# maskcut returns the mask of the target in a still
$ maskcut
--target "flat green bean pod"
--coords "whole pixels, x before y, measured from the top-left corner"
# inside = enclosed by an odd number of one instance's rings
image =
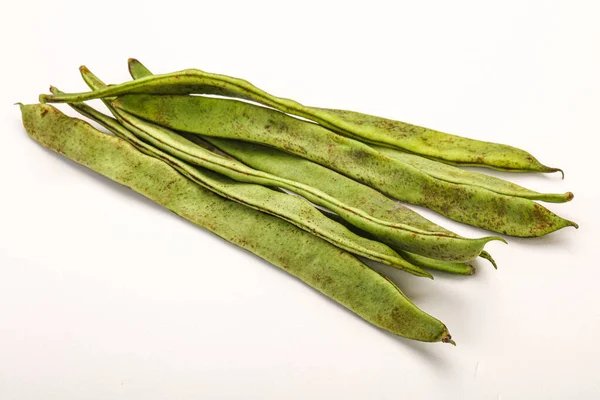
[[[117,109],[120,121],[127,126],[134,126],[139,129],[135,133],[153,145],[165,151],[186,162],[205,167],[243,182],[250,182],[270,186],[276,186],[291,190],[317,204],[322,205],[337,213],[350,222],[370,232],[378,239],[385,243],[392,241],[400,248],[430,257],[451,261],[468,261],[476,257],[481,251],[486,243],[492,240],[501,240],[501,238],[489,237],[478,239],[468,239],[438,232],[431,232],[417,229],[413,227],[374,218],[362,210],[346,206],[338,200],[312,187],[282,178],[256,170],[234,160],[229,160],[210,152],[179,135],[160,126],[147,122],[124,111]]]
[[[548,202],[557,203],[561,203],[569,201],[573,199],[573,193],[569,192],[562,194],[552,194],[540,193],[520,186],[511,182],[492,176],[481,173],[469,171],[450,165],[388,147],[372,145],[374,149],[383,154],[401,161],[418,169],[436,178],[449,182],[483,188],[504,195]]]
[[[313,162],[272,148],[247,142],[207,137],[206,140],[220,150],[256,169],[311,186],[343,201],[351,206],[368,210],[370,215],[382,219],[410,225],[423,230],[451,235],[460,236],[426,219],[417,213],[371,188]],[[388,239],[384,236],[380,240],[384,241],[397,252],[401,257],[415,265],[426,268],[462,275],[471,275],[476,271],[470,264],[431,259],[402,250],[405,246],[394,237]],[[358,233],[364,236],[377,238],[365,231]],[[197,136],[189,138],[194,141]],[[343,218],[339,223],[344,223]],[[347,225],[352,231],[352,226]]]
[[[546,166],[541,163],[531,154],[521,149],[508,145],[477,140],[442,132],[403,122],[351,111],[311,107],[312,115],[318,115],[319,119],[311,118],[339,133],[349,136],[355,135],[365,142],[394,148],[456,166],[466,166],[483,167],[510,172],[540,172],[545,173],[560,172],[564,179],[564,173],[561,169]]]
[[[474,266],[465,262],[454,262],[435,259],[397,249],[396,249],[399,255],[404,259],[415,265],[420,267],[453,274],[466,275],[473,275],[476,270]],[[375,239],[374,236],[350,224],[341,218],[336,214],[330,212],[324,209],[323,214],[345,226],[353,232],[363,237]],[[490,261],[495,268],[497,267],[494,261],[486,251],[482,251],[479,256]]]
[[[414,252],[431,258],[462,262],[471,260],[479,255],[487,242],[498,238],[465,239],[440,227],[441,233],[434,228],[431,232],[429,228],[437,226],[423,218],[425,229],[416,228],[400,222],[396,223],[377,219],[360,209],[344,203],[333,197],[312,187],[255,170],[235,160],[228,160],[218,156],[204,147],[200,147],[176,134],[158,126],[143,121],[114,109],[111,105],[107,104],[110,110],[124,122],[131,126],[132,122],[144,128],[140,130],[135,127],[137,133],[150,142],[185,160],[223,174],[236,180],[276,187],[282,187],[300,194],[311,201],[337,213],[348,222],[371,234],[380,241],[391,244],[397,249]],[[103,87],[103,83],[85,67],[81,67],[82,76],[91,88]],[[409,214],[419,215],[407,209]]]
[[[364,210],[370,215],[376,218],[394,223],[411,226],[419,230],[459,237],[460,236],[430,221],[404,205],[382,194],[376,190],[321,165],[298,156],[270,147],[254,143],[204,136],[199,140],[205,140],[221,151],[255,169],[289,180],[313,187],[341,201],[348,206]],[[189,135],[189,139],[198,145],[197,135]]]
[[[273,96],[244,80],[223,75],[208,73],[194,68],[168,74],[150,76],[107,89],[111,96],[136,93],[157,94],[214,94],[250,100],[275,108],[287,113],[310,119],[335,132],[370,143],[399,148],[412,153],[447,162],[464,165],[474,165],[512,171],[526,171],[553,172],[561,170],[544,166],[529,153],[511,146],[480,141],[440,132],[397,121],[349,111],[308,107],[289,99]],[[77,99],[72,99],[73,95],[61,96],[53,96],[41,95],[40,102],[58,102],[63,101],[74,102],[92,99],[89,94],[80,94]]]
[[[489,237],[477,239],[467,239],[451,234],[422,230],[408,225],[375,218],[359,208],[351,208],[340,201],[313,187],[256,170],[234,160],[225,159],[210,152],[179,135],[160,126],[152,124],[117,108],[118,120],[129,129],[137,128],[135,134],[164,151],[186,162],[211,169],[240,181],[285,188],[294,191],[308,199],[337,213],[350,222],[367,228],[375,237],[383,242],[392,244],[396,247],[431,257],[452,261],[469,261],[479,254],[487,242],[502,239],[495,237]]]
[[[473,265],[466,263],[451,262],[440,260],[436,260],[418,255],[413,253],[399,251],[399,253],[404,259],[412,264],[420,267],[458,275],[472,275],[477,271]]]
[[[190,134],[183,134],[186,138],[203,147],[215,151],[219,151],[232,157],[255,169],[286,179],[307,185],[319,190],[341,201],[347,206],[368,211],[369,215],[379,219],[405,225],[409,225],[424,231],[437,232],[459,237],[460,236],[428,220],[409,208],[369,187],[321,165],[301,157],[273,148],[250,142],[207,136],[201,136]],[[140,79],[153,73],[136,60],[130,59],[128,64],[130,73],[133,79]],[[82,66],[82,74],[88,74],[88,70]],[[317,202],[317,204],[327,207],[325,203]]]
[[[569,192],[562,194],[549,194],[536,192],[525,188],[508,181],[484,174],[468,171],[445,164],[411,154],[389,147],[370,145],[375,149],[381,153],[410,165],[436,178],[450,182],[485,188],[494,192],[511,196],[534,200],[540,200],[555,203],[560,203],[573,200],[573,193]],[[131,76],[135,79],[140,79],[153,74],[152,72],[138,61],[130,58],[128,66]],[[227,145],[226,141],[218,139],[213,139],[221,142],[223,146]],[[211,137],[205,139],[211,143]],[[253,156],[249,153],[249,157]],[[256,168],[260,168],[250,164]]]
[[[247,142],[207,137],[203,139],[196,135],[187,135],[186,138],[207,149],[231,156],[256,169],[281,177],[309,185],[343,201],[351,206],[369,210],[370,214],[377,217],[411,225],[432,232],[440,232],[457,235],[433,223],[410,209],[370,188],[320,165],[300,157],[271,148]],[[469,264],[432,259],[412,253],[396,249],[401,257],[420,267],[442,271],[453,274],[470,275],[474,274],[475,268]],[[130,73],[133,79],[138,79],[153,74],[140,63],[130,62],[129,67]],[[355,233],[367,237],[373,236],[349,223],[336,214],[325,212],[324,214],[346,226]]]
[[[221,197],[187,179],[161,160],[145,155],[124,140],[98,131],[84,121],[66,116],[50,105],[21,105],[23,124],[30,137],[42,145],[119,183],[128,187],[174,212],[182,217],[255,254],[296,277],[373,324],[394,334],[426,342],[453,342],[444,324],[417,308],[395,285],[348,253],[317,237],[283,220],[255,210]]]
[[[563,219],[531,200],[502,195],[483,188],[449,182],[437,178],[414,167],[380,153],[366,144],[336,134],[316,124],[296,119],[274,110],[234,100],[196,96],[164,95],[126,95],[116,99],[112,104],[118,109],[171,129],[208,136],[249,141],[273,147],[303,157],[339,172],[357,181],[368,185],[394,198],[427,207],[457,221],[513,236],[530,237],[543,235],[567,226],[577,226],[572,222]]]
[[[224,197],[260,211],[276,216],[322,238],[340,248],[363,257],[392,266],[418,276],[433,277],[428,273],[407,261],[386,245],[365,238],[355,234],[342,225],[326,217],[309,203],[297,197],[290,196],[259,185],[240,182],[206,169],[193,167],[172,156],[149,145],[135,136],[138,128],[130,125],[122,125],[116,120],[102,114],[90,107],[80,103],[70,105],[84,115],[104,126],[117,136],[129,142],[146,155],[152,156],[162,160],[192,181]],[[57,89],[53,90],[58,93]]]

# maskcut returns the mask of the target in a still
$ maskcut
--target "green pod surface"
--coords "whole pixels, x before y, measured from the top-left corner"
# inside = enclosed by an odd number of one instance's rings
[[[412,264],[420,267],[457,275],[471,275],[475,274],[476,270],[474,266],[467,263],[451,262],[433,259],[407,252],[400,251],[399,254],[406,260]]]
[[[370,238],[374,238],[389,245],[397,251],[409,251],[435,259],[456,262],[469,261],[478,256],[487,242],[496,238],[469,239],[461,237],[430,222],[411,210],[398,204],[375,191],[322,167],[312,163],[316,167],[320,168],[320,173],[329,172],[322,177],[330,177],[334,174],[345,179],[346,183],[358,191],[367,190],[359,201],[352,201],[349,205],[344,197],[338,198],[309,185],[305,185],[301,182],[285,179],[250,168],[238,162],[227,162],[213,153],[214,146],[196,137],[196,141],[203,147],[198,147],[169,131],[145,122],[125,113],[121,112],[120,119],[124,116],[145,129],[138,133],[147,140],[197,165],[216,171],[239,181],[256,183],[277,188],[281,187],[299,194],[316,204],[336,212],[348,228],[354,226],[371,234]],[[360,204],[367,200],[369,194],[376,194],[381,202],[385,200],[395,204],[389,211],[400,217],[406,216],[405,221],[401,218],[385,220],[386,213],[379,213],[384,219],[378,219],[362,209]],[[85,67],[81,67],[81,72],[84,79],[91,88],[103,87],[104,83],[100,80]],[[113,108],[111,103],[104,101],[114,115],[119,116],[119,112]],[[409,224],[418,221],[420,224]]]
[[[547,166],[541,163],[530,153],[518,148],[503,144],[482,141],[442,132],[403,122],[352,111],[310,107],[312,114],[319,116],[318,122],[341,134],[351,136],[356,135],[361,141],[398,149],[452,165],[465,166],[483,167],[510,172],[540,172],[545,173],[560,172],[564,179],[564,174],[561,169]]]
[[[437,232],[451,235],[460,236],[428,220],[409,208],[371,188],[323,166],[298,156],[269,147],[249,142],[205,136],[189,135],[183,134],[186,138],[205,148],[231,156],[249,166],[261,171],[313,187],[341,201],[346,205],[368,211],[370,215],[376,218],[396,223],[409,225],[424,231]],[[128,65],[130,73],[133,79],[140,79],[153,74],[145,66],[134,59],[130,59]],[[317,204],[327,207],[328,206],[319,202]]]
[[[483,188],[497,193],[509,196],[555,203],[561,203],[569,201],[573,199],[573,193],[569,192],[561,194],[554,194],[540,193],[499,178],[481,173],[464,170],[453,166],[388,147],[372,145],[378,152],[412,166],[438,179],[449,182]]]
[[[283,178],[311,186],[341,201],[346,205],[367,211],[373,217],[399,224],[405,224],[426,231],[459,237],[460,236],[430,221],[404,205],[382,194],[378,191],[321,165],[301,157],[270,147],[249,142],[204,136],[202,138],[221,151],[255,169]],[[197,142],[190,134],[190,140]]]
[[[397,121],[349,111],[308,107],[289,99],[273,96],[244,80],[223,75],[208,73],[194,68],[168,74],[150,76],[110,88],[101,93],[95,94],[58,95],[54,96],[41,95],[40,102],[74,102],[88,100],[97,96],[113,96],[136,93],[157,94],[214,94],[250,100],[278,109],[284,112],[312,120],[337,133],[366,142],[399,148],[417,154],[447,162],[465,165],[474,165],[512,171],[527,171],[552,172],[560,170],[544,166],[529,153],[511,146],[480,141],[440,132]]]
[[[373,324],[394,334],[417,340],[429,342],[452,342],[447,329],[441,322],[420,310],[389,280],[366,266],[350,254],[311,234],[304,231],[285,221],[223,198],[190,181],[159,159],[145,155],[125,141],[114,136],[102,133],[83,121],[66,116],[53,107],[46,105],[21,105],[23,125],[30,137],[42,145],[108,178],[126,186],[174,212],[182,217],[255,254],[291,274]]]
[[[287,179],[309,185],[338,199],[342,199],[345,204],[368,211],[369,215],[379,219],[412,226],[422,230],[460,238],[461,236],[442,227],[428,220],[417,213],[394,200],[383,195],[377,191],[318,164],[294,155],[269,147],[247,142],[208,137],[204,139],[219,150],[256,169]],[[452,262],[444,262],[438,258],[428,263],[423,256],[412,257],[407,249],[406,240],[399,237],[382,234],[374,236],[381,232],[376,230],[371,233],[365,232],[370,236],[386,243],[400,254],[406,260],[421,267],[466,275],[474,274],[474,268],[468,264]],[[335,211],[344,214],[344,208]],[[196,141],[196,137],[190,136],[189,140]],[[352,218],[348,215],[344,215],[347,220]]]
[[[410,209],[370,188],[320,165],[297,156],[268,147],[246,142],[207,137],[202,139],[196,135],[188,135],[188,139],[212,151],[220,151],[225,154],[233,157],[256,169],[312,186],[355,207],[366,209],[370,211],[370,215],[377,217],[411,225],[427,231],[454,234],[424,218]],[[453,274],[466,275],[471,275],[475,273],[475,269],[471,264],[445,261],[433,259],[398,249],[399,254],[406,260],[420,267]],[[130,59],[128,64],[130,73],[133,79],[140,79],[153,73],[140,63]],[[368,233],[363,231],[348,223],[338,215],[325,212],[327,216],[343,224],[356,233],[368,237],[373,237]]]
[[[434,259],[402,250],[396,249],[399,255],[404,259],[408,261],[412,264],[424,268],[453,274],[464,275],[472,275],[476,272],[475,267],[468,263],[462,262],[454,262],[436,259]],[[338,215],[327,211],[323,211],[323,214],[345,226],[353,232],[361,236],[374,239],[374,236],[350,224]],[[485,251],[481,251],[480,257],[490,261],[495,268],[496,266],[490,255]]]
[[[432,278],[431,274],[412,264],[404,259],[388,246],[355,234],[342,225],[326,217],[309,203],[302,199],[258,185],[239,182],[215,172],[201,168],[196,168],[146,143],[135,136],[139,129],[126,123],[122,125],[116,120],[102,114],[90,107],[80,103],[81,104],[69,104],[77,111],[107,128],[117,136],[129,142],[145,154],[160,159],[189,179],[221,196],[252,208],[278,217],[297,226],[306,231],[316,235],[342,249],[357,255],[392,266],[418,276],[422,276]]]
[[[136,135],[155,146],[183,161],[224,174],[238,181],[256,183],[260,185],[276,186],[291,190],[318,204],[323,205],[335,212],[351,223],[367,230],[380,241],[430,257],[451,261],[469,261],[478,256],[487,242],[502,239],[495,237],[489,237],[478,239],[468,239],[438,232],[431,232],[374,218],[360,209],[348,207],[336,199],[307,185],[285,179],[253,169],[241,163],[218,156],[169,130],[143,120],[122,110],[116,109],[120,122],[130,129],[136,129]]]
[[[344,224],[344,220],[335,219],[329,222],[322,222],[323,218],[328,219],[322,215],[314,215],[315,209],[304,212],[305,204],[295,209],[296,215],[292,215],[292,219],[299,219],[306,220],[307,215],[312,217],[300,224],[288,220],[308,232],[326,230],[324,239],[340,248],[345,249],[349,246],[349,252],[405,270],[418,276],[432,277],[417,267],[421,267],[454,274],[469,275],[474,273],[474,268],[468,264],[436,260],[404,251],[398,251],[398,253],[388,252],[386,247],[382,245],[383,251],[367,239],[355,236],[359,233],[348,235],[345,231],[340,232],[339,226],[334,225],[329,233],[327,229],[335,220]],[[81,114],[102,125],[118,137],[127,141],[144,154],[160,159],[191,180],[226,198],[239,197],[249,185],[232,180],[208,170],[191,168],[178,160],[140,140],[116,120],[105,115],[82,103],[68,104]],[[88,71],[84,76],[87,82],[92,87],[104,84]],[[278,199],[266,201],[268,208],[281,208],[285,211],[286,200],[282,206]],[[251,194],[252,203],[269,198],[268,194],[257,198],[254,190]],[[285,220],[289,219],[280,216],[282,209],[270,214],[278,216]],[[347,228],[352,232],[353,225],[345,224]],[[52,93],[59,93],[58,89],[52,88]],[[233,199],[241,204],[245,202],[238,199]],[[232,193],[227,186],[234,186]],[[385,263],[384,258],[390,258],[389,262]],[[260,207],[251,207],[262,211]],[[316,222],[318,226],[313,228]],[[110,104],[106,105],[111,109]]]
[[[274,110],[234,100],[193,96],[167,95],[126,95],[116,99],[112,104],[118,109],[171,129],[208,136],[249,141],[277,148],[310,160],[337,171],[357,181],[368,185],[394,198],[430,208],[454,220],[512,236],[528,237],[541,236],[567,226],[577,226],[572,222],[563,219],[531,200],[502,195],[483,188],[449,182],[434,177],[414,167],[382,154],[365,144],[336,134],[316,124],[296,119]]]

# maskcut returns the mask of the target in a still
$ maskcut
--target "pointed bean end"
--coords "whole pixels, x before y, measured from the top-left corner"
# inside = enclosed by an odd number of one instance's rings
[[[447,330],[446,330],[442,336],[442,337],[441,341],[444,343],[448,343],[454,345],[452,346],[456,346],[456,342],[453,340],[452,340],[451,336]]]
[[[476,267],[470,264],[467,265],[469,266],[471,271],[469,275],[474,275],[476,272]]]
[[[497,265],[495,261],[491,255],[486,251],[482,251],[479,256],[484,259],[488,260],[493,266],[496,270],[498,269]]]
[[[39,97],[39,102],[43,104],[45,104],[50,97],[51,99],[51,95],[43,94],[42,93]]]
[[[81,65],[79,68],[80,73],[85,74],[90,72],[88,68],[84,65]]]
[[[418,267],[413,267],[415,268],[407,271],[408,272],[416,276],[429,278],[429,279],[433,280],[434,278],[434,276],[430,273]],[[386,277],[387,280],[391,282],[391,280],[390,279]]]
[[[564,179],[564,172],[563,170],[558,168],[554,168],[548,167],[548,172],[552,172],[550,173],[556,172],[560,172],[562,176],[563,181]]]
[[[505,239],[501,237],[497,236],[489,236],[491,237],[487,237],[486,243],[492,241],[500,241],[504,243],[504,244],[508,244],[508,241]]]
[[[18,105],[20,108],[21,110],[24,106],[24,104],[20,102],[17,102],[12,105]]]
[[[573,221],[571,221],[567,220],[566,223],[567,221],[567,226],[572,226],[576,228],[577,230],[579,227],[579,225]]]

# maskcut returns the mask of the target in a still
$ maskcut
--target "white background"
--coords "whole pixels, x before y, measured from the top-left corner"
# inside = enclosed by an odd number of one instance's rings
[[[598,150],[600,97],[600,10],[598,1],[420,1],[360,4],[317,2],[171,2],[160,3],[32,1],[2,5],[0,30],[2,39],[0,169],[0,399],[368,399],[600,399],[599,353],[600,303]],[[508,246],[495,242],[488,246],[500,266],[497,271],[480,261],[476,276],[465,278],[438,275],[434,282],[382,267],[417,305],[446,323],[459,346],[413,342],[382,332],[273,266],[198,228],[136,194],[46,150],[28,138],[21,125],[17,101],[32,103],[51,84],[69,92],[87,90],[76,70],[83,63],[107,82],[127,81],[126,58],[137,57],[157,74],[193,67],[247,79],[267,91],[312,105],[363,111],[484,140],[508,143],[531,151],[544,163],[565,169],[565,181],[558,175],[496,174],[540,191],[576,193],[572,203],[547,205],[552,210],[581,224],[538,239],[511,239]],[[486,233],[423,211],[438,223],[471,237]]]

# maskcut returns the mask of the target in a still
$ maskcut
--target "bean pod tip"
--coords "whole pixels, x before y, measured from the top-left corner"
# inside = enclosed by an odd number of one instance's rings
[[[452,346],[456,346],[456,342],[453,340],[452,339],[450,334],[446,329],[445,331],[442,335],[442,337],[441,341],[444,343],[448,343],[454,345]]]
[[[562,169],[556,168],[549,168],[550,171],[548,172],[560,172],[563,180],[564,180],[564,171]]]
[[[574,198],[574,194],[571,192],[567,192],[566,194],[565,192],[565,197],[566,201],[570,201]],[[563,175],[563,180],[564,178],[564,173]]]
[[[508,241],[505,239],[499,236],[490,236],[485,239],[487,239],[485,243],[487,243],[491,241],[500,241],[504,243],[504,244],[508,244]]]

